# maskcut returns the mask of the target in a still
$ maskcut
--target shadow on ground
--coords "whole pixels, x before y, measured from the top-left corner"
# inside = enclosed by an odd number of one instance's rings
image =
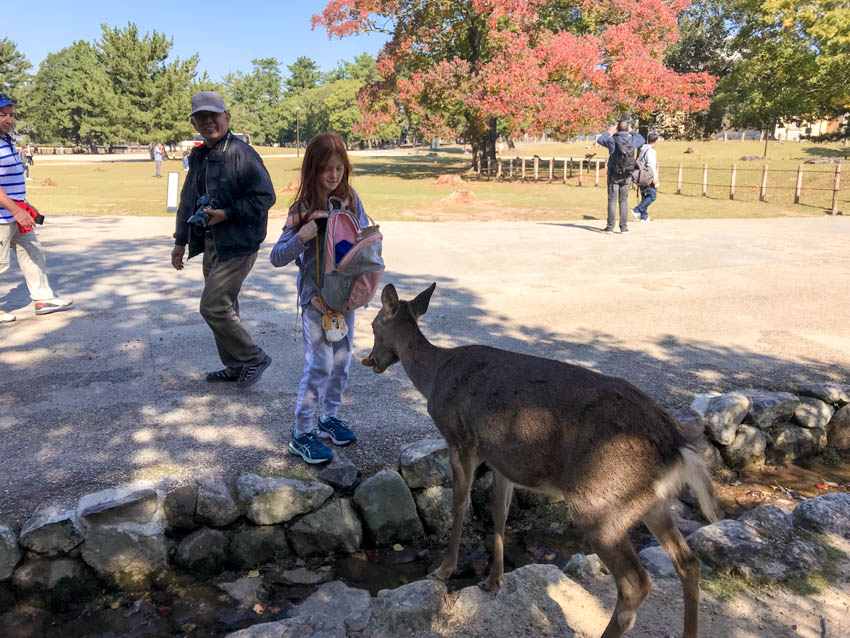
[[[74,310],[36,319],[24,308],[14,328],[0,327],[0,356],[5,370],[0,383],[0,473],[5,479],[0,521],[19,527],[41,501],[59,502],[124,481],[173,473],[311,473],[285,451],[303,362],[301,335],[296,335],[295,266],[276,270],[267,263],[268,247],[264,247],[240,297],[245,325],[275,361],[258,386],[243,393],[228,385],[212,386],[203,381],[203,372],[219,367],[210,333],[197,311],[202,284],[198,257],[180,274],[169,267],[170,237],[127,239],[101,239],[83,254],[70,249],[47,249],[54,287],[77,298]],[[456,278],[439,277],[429,312],[422,319],[423,332],[438,345],[451,346],[480,343],[582,365],[606,374],[622,375],[666,406],[687,404],[695,392],[749,387],[788,389],[803,381],[847,380],[850,370],[807,359],[790,361],[757,352],[668,336],[658,340],[654,355],[636,348],[614,335],[600,331],[564,332],[516,325],[507,315],[486,311],[483,297]],[[371,349],[370,321],[378,309],[374,306],[358,313],[354,359],[342,416],[354,424],[361,440],[344,451],[365,474],[396,465],[400,447],[412,441],[438,436],[423,402],[398,365],[378,376],[358,363]],[[384,280],[395,284],[402,298],[410,299],[434,279],[425,273],[415,277],[388,271]],[[0,300],[3,310],[17,310],[28,301],[22,285],[15,285]],[[80,218],[79,224],[97,229],[110,220]],[[20,277],[14,263],[10,276]]]

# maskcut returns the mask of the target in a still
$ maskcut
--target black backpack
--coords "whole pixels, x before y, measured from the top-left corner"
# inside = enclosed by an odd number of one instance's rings
[[[623,136],[617,135],[613,137],[615,148],[610,160],[612,167],[611,177],[616,181],[623,181],[632,176],[635,166],[634,150],[632,142],[632,136]]]

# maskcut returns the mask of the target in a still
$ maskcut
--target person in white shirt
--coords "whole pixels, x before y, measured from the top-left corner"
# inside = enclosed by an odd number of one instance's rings
[[[646,186],[639,186],[642,199],[640,203],[631,212],[635,219],[644,222],[649,222],[653,219],[648,215],[647,208],[657,199],[657,188],[659,183],[657,165],[657,157],[655,147],[658,141],[659,137],[656,132],[650,132],[647,136],[647,142],[640,147],[638,157],[636,161],[650,170],[652,174],[652,183]]]
[[[24,173],[20,155],[11,136],[15,126],[15,103],[6,93],[0,93],[0,275],[10,268],[11,247],[15,247],[19,265],[23,273],[31,297],[35,303],[35,314],[41,315],[69,309],[73,300],[57,298],[48,282],[44,251],[33,228],[37,211],[26,202],[26,191]],[[15,322],[15,315],[0,310],[0,324]]]

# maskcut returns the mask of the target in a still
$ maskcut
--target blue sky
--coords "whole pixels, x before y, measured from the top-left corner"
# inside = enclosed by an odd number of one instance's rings
[[[311,29],[311,15],[321,12],[326,3],[319,0],[268,0],[226,1],[136,0],[32,0],[14,4],[8,11],[0,35],[13,41],[32,64],[34,72],[45,57],[80,39],[92,42],[100,37],[102,24],[122,27],[133,21],[142,33],[156,31],[173,38],[172,56],[187,57],[195,53],[200,54],[199,71],[207,71],[215,81],[231,71],[250,71],[252,58],[276,57],[282,64],[282,72],[286,75],[286,66],[302,55],[313,58],[322,70],[331,70],[341,60],[349,60],[365,51],[376,56],[386,38],[380,35],[363,35],[329,40],[324,28]]]

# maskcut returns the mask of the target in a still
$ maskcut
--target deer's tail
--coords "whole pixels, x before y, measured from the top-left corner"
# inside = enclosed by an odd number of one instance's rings
[[[656,488],[659,496],[665,500],[676,496],[683,486],[689,486],[697,497],[702,513],[711,522],[717,522],[720,518],[716,503],[712,480],[698,451],[690,445],[685,445],[679,450],[680,460],[674,464],[669,475],[660,481]]]

